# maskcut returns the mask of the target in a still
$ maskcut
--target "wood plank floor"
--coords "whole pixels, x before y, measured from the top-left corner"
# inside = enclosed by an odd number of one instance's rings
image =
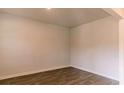
[[[18,77],[2,80],[0,80],[0,85],[118,85],[119,83],[119,82],[114,80],[103,77],[95,74],[84,71],[71,67],[66,67],[68,68],[65,68],[49,71],[39,73],[28,75]]]

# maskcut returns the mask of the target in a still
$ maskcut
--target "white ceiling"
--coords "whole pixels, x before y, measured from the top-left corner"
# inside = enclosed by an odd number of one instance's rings
[[[0,13],[6,13],[19,16],[24,17],[26,17],[42,21],[42,22],[55,24],[64,26],[69,27],[77,26],[85,23],[93,21],[99,19],[109,16],[110,15],[103,10],[99,8],[53,8],[49,10],[46,8],[11,8],[7,9],[1,8],[0,11]]]

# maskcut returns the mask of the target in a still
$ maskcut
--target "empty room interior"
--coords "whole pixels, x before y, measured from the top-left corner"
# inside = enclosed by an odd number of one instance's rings
[[[120,80],[119,79],[119,20],[111,9],[93,8],[0,8],[0,85],[118,85]]]

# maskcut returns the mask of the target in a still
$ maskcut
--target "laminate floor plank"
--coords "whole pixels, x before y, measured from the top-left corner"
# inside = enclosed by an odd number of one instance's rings
[[[118,85],[119,83],[118,81],[114,80],[98,75],[88,72],[84,71],[71,67],[66,67],[68,68],[65,68],[49,71],[33,74],[22,76],[12,78],[3,80],[0,80],[0,85]]]

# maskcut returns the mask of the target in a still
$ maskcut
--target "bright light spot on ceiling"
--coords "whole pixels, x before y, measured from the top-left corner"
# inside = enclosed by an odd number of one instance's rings
[[[47,8],[47,10],[51,10],[51,8]]]

